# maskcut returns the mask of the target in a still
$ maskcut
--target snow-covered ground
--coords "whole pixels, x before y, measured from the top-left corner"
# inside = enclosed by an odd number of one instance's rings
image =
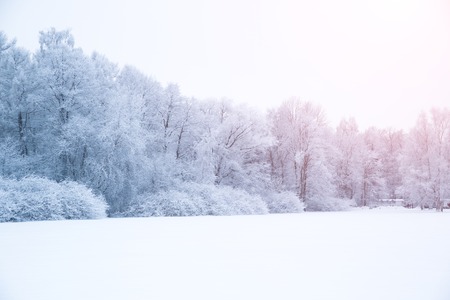
[[[423,212],[407,210],[377,209],[360,211],[329,213],[309,213],[286,215],[128,219],[107,219],[91,221],[61,221],[0,224],[0,300],[156,299],[345,299],[450,300],[450,213]]]

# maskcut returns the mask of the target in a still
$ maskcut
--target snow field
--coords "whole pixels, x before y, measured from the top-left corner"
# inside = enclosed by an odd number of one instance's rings
[[[416,210],[384,210],[256,216],[111,219],[84,221],[61,221],[0,224],[0,300],[104,299],[396,299],[439,300],[450,299],[450,213],[421,212]]]

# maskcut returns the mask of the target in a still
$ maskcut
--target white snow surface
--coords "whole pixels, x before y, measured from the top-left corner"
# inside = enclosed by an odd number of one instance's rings
[[[450,300],[450,213],[423,212],[416,210],[376,209],[345,212],[311,213],[255,216],[109,219],[85,221],[59,221],[0,224],[0,300],[141,299],[366,299]]]

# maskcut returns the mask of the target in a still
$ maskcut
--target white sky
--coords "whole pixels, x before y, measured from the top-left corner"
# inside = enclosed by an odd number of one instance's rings
[[[335,126],[342,117],[354,116],[362,130],[368,126],[406,128],[413,126],[420,111],[433,107],[450,106],[450,0],[291,0],[278,0],[268,1],[246,0],[211,1],[203,0],[114,1],[74,0],[0,0],[0,28],[11,38],[17,37],[19,45],[31,50],[38,48],[38,32],[53,27],[57,29],[72,29],[76,44],[88,54],[95,50],[121,65],[130,64],[164,84],[171,82],[178,83],[183,94],[199,98],[224,97],[263,108],[275,106],[292,96],[319,104],[325,109],[331,126]]]

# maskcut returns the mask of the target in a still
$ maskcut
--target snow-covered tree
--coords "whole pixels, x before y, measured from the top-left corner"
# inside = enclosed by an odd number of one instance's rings
[[[40,49],[35,56],[37,67],[37,75],[40,80],[40,89],[36,96],[36,101],[41,111],[39,125],[41,129],[39,135],[40,142],[37,151],[43,156],[44,164],[49,168],[44,171],[44,175],[60,180],[69,179],[78,180],[82,175],[87,155],[83,132],[79,127],[89,125],[90,115],[95,113],[92,108],[98,104],[92,97],[93,88],[91,63],[79,48],[75,48],[73,37],[69,31],[58,31],[52,29],[40,33]]]
[[[272,140],[264,122],[264,118],[254,111],[245,106],[234,106],[224,100],[223,101],[205,103],[201,108],[202,115],[200,116],[203,129],[200,133],[201,135],[195,146],[197,154],[196,159],[200,168],[197,177],[201,182],[207,182],[219,185],[228,185],[256,193],[260,193],[266,189],[269,181],[268,167],[265,158],[265,154]]]
[[[385,129],[380,132],[381,136],[381,153],[382,175],[385,181],[386,197],[390,199],[399,199],[403,198],[402,185],[402,176],[400,168],[404,149],[404,140],[405,136],[402,130]]]
[[[430,207],[434,207],[438,210],[443,210],[443,199],[450,199],[450,111],[447,109],[432,109],[429,114],[423,113],[420,116],[415,126],[410,133],[406,145],[405,157],[403,163],[404,179],[404,193],[410,206]]]
[[[347,120],[343,118],[336,130],[335,137],[335,155],[333,158],[335,169],[335,182],[337,197],[351,199],[356,199],[360,197],[360,184],[362,180],[363,173],[362,156],[362,152],[363,142],[355,120],[352,118]]]
[[[362,177],[360,197],[359,196],[358,202],[361,206],[366,206],[372,202],[384,198],[385,194],[385,182],[382,171],[382,161],[380,145],[380,137],[379,130],[374,128],[370,128],[364,132],[363,136],[364,144],[362,150]]]
[[[30,95],[36,87],[35,80],[34,70],[29,53],[22,49],[15,47],[14,42],[8,42],[5,36],[0,33],[0,144],[4,151],[0,154],[0,158],[3,162],[2,175],[7,176],[22,176],[28,172],[31,167],[32,161],[28,156],[34,152],[34,130],[33,118],[37,109],[33,105]]]
[[[283,103],[277,110],[272,112],[270,117],[272,122],[272,132],[276,140],[275,145],[271,150],[269,155],[272,167],[272,178],[278,179],[282,187],[297,193],[298,197],[307,203],[310,202],[320,201],[333,194],[332,173],[332,168],[329,162],[330,145],[327,141],[330,137],[323,110],[309,102],[303,102],[297,99],[292,99]]]

